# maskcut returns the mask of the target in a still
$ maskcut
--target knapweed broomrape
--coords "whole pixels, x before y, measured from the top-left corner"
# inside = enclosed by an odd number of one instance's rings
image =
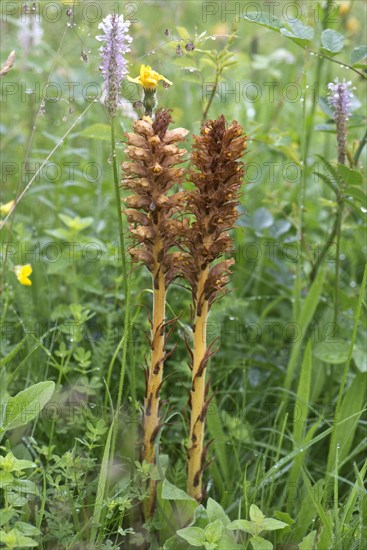
[[[129,161],[123,163],[124,184],[133,194],[124,200],[127,207],[125,211],[135,243],[129,251],[134,261],[142,262],[152,274],[153,286],[153,315],[151,320],[150,363],[146,371],[146,388],[143,425],[144,441],[142,459],[151,464],[155,464],[155,441],[161,425],[159,410],[160,398],[159,396],[163,378],[163,369],[166,358],[165,345],[170,332],[165,330],[168,324],[165,318],[166,290],[172,280],[178,275],[177,252],[170,251],[182,234],[185,222],[181,220],[179,213],[183,208],[184,192],[171,192],[173,185],[182,184],[184,177],[184,170],[176,166],[183,161],[183,156],[186,151],[178,148],[177,143],[183,140],[188,132],[185,128],[168,129],[172,119],[169,110],[162,109],[157,111],[154,122],[150,117],[146,116],[135,122],[132,133],[126,134],[128,145],[126,151]],[[150,484],[150,496],[145,507],[145,515],[149,516],[154,508],[156,489],[153,479]]]
[[[199,136],[195,136],[191,161],[193,169],[189,171],[190,180],[196,188],[187,194],[186,204],[188,212],[194,215],[194,220],[187,235],[185,242],[187,252],[182,255],[180,263],[183,275],[191,287],[193,303],[193,349],[189,351],[191,356],[192,382],[190,400],[191,413],[189,435],[187,492],[199,501],[203,498],[202,483],[202,474],[206,464],[207,446],[204,446],[204,436],[206,412],[209,404],[208,391],[205,374],[209,358],[214,353],[213,342],[207,346],[206,329],[209,310],[215,300],[222,295],[229,280],[230,267],[234,262],[233,258],[217,261],[223,254],[231,251],[232,241],[228,231],[233,228],[237,219],[240,189],[244,174],[244,166],[241,158],[246,148],[246,138],[240,125],[236,121],[228,126],[223,115],[216,120],[204,123]]]

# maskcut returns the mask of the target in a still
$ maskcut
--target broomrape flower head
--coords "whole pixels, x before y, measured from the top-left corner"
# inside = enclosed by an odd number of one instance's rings
[[[128,77],[129,81],[142,85],[146,89],[156,89],[160,81],[162,81],[169,85],[173,85],[170,81],[162,75],[155,71],[148,65],[141,65],[140,70],[140,75],[135,78]]]
[[[12,200],[7,203],[3,204],[2,202],[0,205],[0,215],[5,216],[10,212],[13,207],[16,201]]]
[[[19,265],[14,267],[14,271],[17,278],[20,283],[25,286],[31,286],[32,282],[29,278],[29,277],[32,273],[33,270],[31,265],[29,264],[25,264],[27,265]]]
[[[96,39],[104,43],[100,49],[102,61],[100,68],[104,78],[106,95],[105,104],[108,112],[111,117],[115,117],[120,103],[120,88],[122,79],[126,76],[128,72],[125,54],[130,51],[129,44],[133,41],[128,32],[130,25],[130,21],[124,21],[123,15],[110,14],[105,17],[98,27],[105,33],[96,37]]]

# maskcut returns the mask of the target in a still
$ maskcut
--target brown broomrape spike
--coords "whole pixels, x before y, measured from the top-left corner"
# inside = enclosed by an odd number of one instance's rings
[[[189,132],[183,128],[167,129],[172,120],[170,110],[160,109],[157,113],[154,121],[149,117],[136,121],[133,127],[133,132],[126,134],[128,145],[126,152],[130,162],[123,163],[124,178],[123,183],[133,193],[125,201],[127,208],[126,213],[130,229],[135,241],[129,251],[133,260],[143,263],[152,274],[154,291],[153,296],[153,317],[151,323],[150,365],[148,372],[143,424],[144,442],[141,458],[151,464],[155,464],[155,440],[160,427],[159,406],[160,402],[159,391],[162,383],[164,362],[167,356],[165,352],[165,329],[167,325],[165,318],[166,289],[179,272],[176,267],[177,254],[169,250],[176,245],[187,223],[179,219],[179,215],[183,208],[184,196],[181,192],[169,194],[175,184],[182,184],[184,177],[184,169],[175,166],[182,162],[186,151],[177,147],[177,143],[183,140]],[[150,484],[150,496],[144,507],[146,518],[153,513],[156,496],[156,483],[152,480]]]
[[[228,231],[233,228],[238,216],[237,207],[239,203],[240,188],[244,174],[244,166],[241,158],[246,148],[246,138],[241,127],[237,122],[227,125],[223,115],[215,121],[208,121],[202,126],[200,135],[194,137],[194,144],[191,159],[194,169],[189,172],[191,182],[195,185],[195,189],[188,193],[186,209],[195,216],[185,243],[186,252],[180,262],[181,272],[191,287],[194,307],[192,365],[191,410],[188,457],[188,493],[200,502],[203,498],[202,477],[207,447],[204,447],[205,418],[208,405],[206,398],[207,391],[205,377],[208,360],[215,351],[211,345],[207,347],[206,334],[207,319],[210,307],[217,298],[225,293],[225,287],[229,281],[230,269],[235,260],[228,259],[215,263],[223,254],[232,251],[232,240]]]

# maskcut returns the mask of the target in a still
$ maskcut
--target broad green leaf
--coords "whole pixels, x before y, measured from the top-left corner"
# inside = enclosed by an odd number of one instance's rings
[[[31,524],[20,521],[19,521],[14,524],[14,527],[24,535],[29,536],[37,536],[41,534],[41,531],[37,528]]]
[[[362,175],[359,171],[350,169],[350,168],[342,164],[338,164],[338,172],[346,184],[351,185],[358,185],[362,184],[363,180],[363,176]]]
[[[105,124],[98,123],[90,126],[81,131],[79,135],[88,138],[111,142],[111,133],[110,126]]]
[[[258,525],[262,525],[265,518],[265,516],[261,511],[257,505],[253,504],[250,507],[249,513],[251,521],[257,524]]]
[[[227,529],[232,530],[238,530],[255,535],[258,531],[257,527],[251,522],[247,520],[239,519],[231,522],[227,527]]]
[[[346,188],[345,193],[347,196],[351,196],[352,197],[358,201],[364,206],[367,207],[367,196],[365,192],[360,188],[358,187],[350,186]]]
[[[195,547],[200,547],[204,545],[206,539],[204,530],[198,527],[186,527],[188,528],[181,529],[177,531],[177,534],[185,540],[191,545]]]
[[[185,40],[190,38],[190,36],[189,32],[185,27],[181,26],[176,26],[176,29],[180,38],[185,39]]]
[[[316,539],[317,531],[313,530],[306,536],[305,536],[299,544],[298,548],[300,549],[298,550],[312,550],[314,547]]]
[[[255,231],[264,229],[271,226],[273,224],[274,220],[273,216],[269,210],[263,207],[261,207],[255,211],[253,215],[253,219],[252,224]]]
[[[162,485],[162,499],[167,500],[181,500],[194,501],[195,499],[188,495],[186,492],[172,484],[165,478]]]
[[[282,25],[282,22],[278,18],[270,16],[265,13],[250,12],[242,17],[249,22],[256,23],[262,26],[270,29],[274,31],[279,32]]]
[[[224,511],[220,504],[213,499],[209,497],[206,510],[209,518],[209,521],[212,522],[219,520],[223,523],[224,527],[230,523],[230,519],[229,518]]]
[[[250,542],[254,550],[273,550],[273,544],[265,539],[259,536],[255,536],[250,539]]]
[[[310,43],[314,36],[314,30],[312,27],[305,25],[301,20],[295,19],[288,23],[289,29],[284,27],[280,29],[281,34],[289,38],[294,42],[301,46],[304,46]]]
[[[8,532],[2,531],[0,533],[0,542],[8,548],[23,548],[34,547],[38,546],[38,543],[32,539],[22,534],[22,532],[16,529],[12,529]]]
[[[22,470],[36,467],[35,463],[31,461],[18,459],[14,456],[12,452],[10,452],[4,457],[0,456],[0,469],[7,472],[22,471]]]
[[[313,353],[315,357],[327,363],[334,364],[339,364],[343,363],[347,360],[349,349],[349,344],[345,342],[322,342],[315,347]]]
[[[367,45],[362,45],[353,49],[352,53],[351,54],[351,63],[354,65],[367,58]]]
[[[262,530],[266,531],[270,531],[282,529],[288,526],[288,524],[282,521],[276,519],[270,518],[265,518],[262,524]]]
[[[223,529],[223,525],[221,521],[220,520],[216,520],[215,522],[208,524],[206,528],[205,529],[205,536],[207,541],[211,543],[215,543],[219,541],[222,535]]]
[[[17,427],[25,425],[37,417],[37,416],[50,399],[54,391],[55,385],[54,381],[45,381],[34,385],[20,392],[15,397],[10,397],[5,405],[5,413],[1,427],[5,430],[13,429]]]
[[[325,29],[321,35],[321,43],[323,47],[322,50],[325,50],[329,54],[333,55],[341,51],[344,45],[344,36],[338,32],[332,29]]]
[[[0,527],[1,527],[10,521],[14,516],[16,512],[14,509],[7,509],[3,508],[1,509],[0,510]]]
[[[0,489],[1,489],[13,483],[14,479],[14,478],[11,473],[4,471],[0,471]]]
[[[80,231],[86,228],[91,226],[94,222],[94,219],[91,217],[81,218],[77,216],[73,218],[64,214],[59,214],[59,217],[68,228],[74,231]]]

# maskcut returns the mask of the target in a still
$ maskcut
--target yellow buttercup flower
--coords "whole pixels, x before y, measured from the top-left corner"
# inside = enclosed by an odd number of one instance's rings
[[[32,267],[29,263],[25,265],[19,265],[14,267],[14,271],[17,278],[20,283],[25,286],[31,286],[32,282],[29,278],[29,277],[32,273]]]
[[[3,204],[2,202],[0,205],[0,215],[5,216],[10,212],[13,207],[16,201],[12,200],[7,203]]]
[[[159,81],[163,81],[170,85],[173,83],[155,71],[148,65],[141,65],[140,70],[140,75],[135,78],[127,77],[129,81],[140,84],[145,88],[149,89],[153,89],[157,88]]]

